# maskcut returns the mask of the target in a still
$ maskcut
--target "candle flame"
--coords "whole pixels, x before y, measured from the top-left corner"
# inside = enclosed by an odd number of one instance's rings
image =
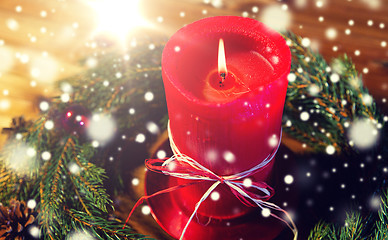
[[[225,53],[224,42],[222,38],[219,39],[218,57],[218,72],[224,79],[227,74],[226,60]]]

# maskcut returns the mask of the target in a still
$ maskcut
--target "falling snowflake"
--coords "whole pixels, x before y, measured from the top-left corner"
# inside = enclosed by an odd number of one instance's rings
[[[91,234],[86,231],[75,231],[71,233],[67,236],[67,238],[65,239],[70,240],[95,240],[95,239]]]
[[[291,14],[287,11],[283,10],[281,6],[277,5],[271,5],[273,6],[266,7],[262,12],[261,19],[260,19],[263,23],[272,28],[275,30],[280,31],[285,30],[290,26],[291,22]]]
[[[115,134],[116,130],[116,124],[114,120],[109,116],[105,115],[95,114],[91,119],[87,128],[87,134],[89,137],[91,139],[99,141],[102,145],[108,142],[112,139]]]
[[[366,119],[360,119],[354,121],[349,128],[348,135],[349,140],[352,141],[355,147],[361,150],[365,150],[369,149],[377,144],[378,136],[379,138],[379,133],[375,126],[370,120]]]

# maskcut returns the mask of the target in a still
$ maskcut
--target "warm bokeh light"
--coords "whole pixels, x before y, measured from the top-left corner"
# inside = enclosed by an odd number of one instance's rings
[[[149,25],[142,17],[139,13],[139,0],[90,0],[89,3],[96,13],[98,17],[98,24],[96,32],[101,33],[107,33],[115,36],[122,40],[124,40],[128,33],[136,27],[146,26]]]

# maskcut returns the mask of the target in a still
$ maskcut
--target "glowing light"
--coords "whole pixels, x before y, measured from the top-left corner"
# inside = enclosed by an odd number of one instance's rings
[[[47,161],[51,159],[51,153],[47,151],[45,151],[41,154],[41,158],[45,161]]]
[[[14,64],[14,59],[13,52],[10,48],[6,47],[0,47],[0,73],[3,72],[5,72],[11,69]]]
[[[277,136],[275,134],[273,135],[271,136],[273,137],[270,137],[268,142],[270,147],[276,147],[279,141]]]
[[[159,150],[156,155],[157,155],[157,158],[160,159],[164,159],[166,156],[166,152],[163,150]]]
[[[230,151],[226,151],[223,153],[223,157],[225,160],[226,161],[229,163],[231,163],[235,162],[236,158],[234,154]]]
[[[308,91],[310,94],[310,95],[315,96],[317,96],[320,91],[319,85],[318,87],[316,84],[311,84],[313,85],[309,86]]]
[[[43,18],[47,17],[47,12],[43,10],[40,12],[40,16]]]
[[[60,96],[62,102],[65,103],[70,101],[70,95],[67,93],[65,93]]]
[[[35,208],[37,204],[35,200],[33,199],[31,199],[27,201],[27,207],[31,209]]]
[[[373,102],[373,97],[372,99],[371,95],[367,94],[363,94],[362,96],[362,100],[365,105],[370,106]]]
[[[71,173],[75,175],[79,175],[79,174],[81,170],[81,169],[75,162],[71,162],[71,164],[70,162],[68,168]]]
[[[227,74],[226,60],[225,53],[224,43],[223,39],[219,39],[218,57],[218,73],[221,74]]]
[[[145,139],[146,141],[146,136],[144,134],[140,133],[135,137],[135,141],[139,143],[144,143]]]
[[[153,122],[148,122],[146,125],[147,130],[151,133],[153,134],[157,134],[161,131],[160,130],[159,128],[158,125]]]
[[[52,120],[48,120],[44,125],[44,127],[48,130],[50,130],[54,128],[54,122]]]
[[[330,75],[330,78],[331,82],[336,83],[340,80],[340,76],[336,73],[334,73]]]
[[[371,121],[367,119],[361,119],[353,122],[349,129],[348,135],[349,139],[350,140],[354,143],[355,147],[361,150],[365,150],[369,149],[377,144],[379,136],[379,132],[378,131]]]
[[[69,236],[65,239],[72,240],[95,240],[95,238],[89,233],[85,231],[76,231],[69,234]]]
[[[292,184],[294,180],[293,176],[291,175],[286,175],[284,178],[284,182],[287,184]]]
[[[271,212],[269,208],[263,208],[261,212],[262,216],[265,217],[269,217],[271,214]]]
[[[291,15],[288,11],[284,11],[281,6],[277,5],[273,5],[266,8],[262,11],[261,20],[262,22],[275,30],[279,31],[283,31],[287,29],[291,23]]]
[[[19,13],[22,11],[22,7],[19,5],[15,7],[15,11]]]
[[[31,171],[32,171],[36,164],[36,160],[35,158],[36,154],[36,150],[33,148],[23,143],[19,144],[15,144],[12,148],[12,152],[11,150],[5,157],[5,163],[9,168],[22,175],[26,175]]]
[[[132,185],[137,186],[139,185],[140,181],[138,178],[133,178],[132,181]]]
[[[89,57],[86,61],[86,66],[89,68],[93,68],[97,66],[98,65],[98,61],[97,59],[93,57]]]
[[[110,141],[113,137],[116,131],[116,124],[114,120],[110,117],[105,115],[101,115],[95,114],[97,115],[93,115],[92,120],[91,120],[87,129],[87,133],[90,139],[97,140],[99,143],[104,144]]]
[[[243,181],[243,183],[244,187],[248,188],[251,187],[253,182],[252,181],[250,178],[245,178]]]
[[[154,98],[154,94],[153,93],[148,91],[148,92],[145,93],[144,97],[147,102],[149,102],[153,100]]]
[[[19,28],[20,27],[18,22],[14,19],[10,18],[11,19],[7,19],[6,22],[7,27],[12,31],[17,31]]]
[[[317,7],[319,8],[323,7],[324,3],[321,1],[317,1],[316,4]]]
[[[311,40],[308,38],[303,38],[301,42],[301,44],[305,47],[309,47],[311,43]]]
[[[33,226],[29,228],[29,232],[31,236],[32,235],[34,238],[38,239],[40,234],[40,230],[37,226]]]
[[[95,1],[90,0],[89,4],[93,9],[96,13],[98,18],[98,25],[96,31],[98,32],[107,33],[119,37],[120,40],[125,40],[128,33],[136,27],[141,26],[145,26],[150,25],[140,16],[139,4],[140,0],[93,0]]]
[[[20,59],[20,62],[25,64],[26,63],[30,62],[29,61],[29,55],[25,54],[22,54],[19,59]]]
[[[329,155],[333,155],[335,152],[335,150],[334,146],[330,145],[329,144],[326,148],[326,153]]]
[[[328,28],[325,33],[326,37],[330,40],[332,40],[336,38],[337,36],[337,30],[334,28]]]
[[[93,141],[92,141],[91,145],[93,146],[91,147],[98,148],[99,146],[99,142],[95,140]]]
[[[0,99],[0,110],[7,110],[9,109],[11,105],[10,101],[6,99],[2,99],[1,101]]]
[[[290,73],[290,75],[289,73],[287,78],[289,82],[294,82],[296,79],[296,75],[294,73]]]
[[[304,111],[304,113],[303,111],[300,115],[301,120],[303,121],[307,121],[310,117],[309,113]]]
[[[222,8],[223,6],[223,0],[211,0],[211,5],[216,8]]]
[[[56,77],[59,71],[59,67],[57,61],[54,59],[50,57],[46,56],[40,56],[32,59],[30,65],[30,73],[32,77],[42,82],[51,82],[56,79]]]
[[[220,198],[220,194],[217,192],[215,191],[211,193],[210,198],[214,201],[218,201]]]
[[[146,206],[143,206],[141,210],[144,215],[149,215],[151,212],[151,208],[149,206],[145,205]]]
[[[380,208],[380,206],[382,202],[381,203],[381,199],[380,197],[376,195],[377,196],[372,196],[369,201],[369,204],[371,208],[375,211],[378,211]]]

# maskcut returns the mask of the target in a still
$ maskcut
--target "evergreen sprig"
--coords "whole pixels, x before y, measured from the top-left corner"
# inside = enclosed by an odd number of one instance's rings
[[[0,153],[0,186],[2,190],[0,201],[5,204],[12,198],[23,200],[35,199],[38,203],[36,207],[39,213],[37,220],[40,226],[41,239],[65,239],[74,231],[85,231],[98,239],[148,239],[144,235],[136,233],[128,226],[124,227],[123,222],[112,217],[110,213],[113,209],[112,203],[103,184],[107,177],[105,171],[102,167],[95,164],[101,151],[92,147],[90,143],[84,136],[65,131],[61,127],[63,112],[69,105],[78,104],[88,107],[91,112],[104,113],[110,115],[116,115],[125,110],[127,116],[129,107],[144,101],[144,93],[156,89],[161,89],[162,83],[160,77],[160,57],[162,45],[156,47],[155,51],[147,50],[154,56],[152,61],[143,57],[144,49],[148,49],[148,44],[141,47],[132,49],[129,63],[124,61],[124,53],[105,54],[98,57],[99,65],[108,67],[90,69],[77,76],[62,80],[58,84],[71,84],[71,90],[65,93],[70,94],[70,102],[63,102],[59,96],[50,99],[50,109],[40,114],[39,118],[29,124],[12,128],[10,139]],[[9,161],[15,153],[20,154],[18,146],[25,146],[21,150],[24,155],[27,147],[35,151],[34,156],[27,159],[35,164],[29,168],[21,164],[22,172],[10,165]],[[132,122],[122,118],[117,118],[120,129],[128,128],[137,124],[148,115],[139,111]],[[155,94],[155,103],[151,107],[164,109],[159,98],[164,99],[164,94]],[[52,156],[49,160],[41,158],[41,154],[46,151]],[[53,129],[47,129],[46,124],[50,120],[57,126]]]
[[[362,76],[359,75],[351,61],[346,55],[333,60],[331,66],[326,62],[321,55],[311,50],[308,46],[308,41],[303,42],[302,38],[291,33],[284,34],[292,54],[291,74],[289,76],[289,84],[287,94],[286,105],[284,109],[284,121],[283,130],[294,138],[305,144],[315,152],[325,152],[326,148],[330,145],[334,147],[337,153],[354,151],[347,137],[347,129],[352,122],[359,119],[369,119],[378,128],[382,128],[382,120],[376,109],[376,105],[369,93],[362,83]],[[305,119],[301,119],[301,113],[305,113]]]
[[[371,230],[367,226],[371,225],[371,216],[363,217],[356,211],[347,214],[347,217],[343,226],[336,225],[336,224],[320,222],[314,228],[310,233],[308,240],[384,240],[388,239],[388,231],[387,227],[388,221],[388,191],[384,191],[384,192],[380,198],[381,201],[379,213],[378,211],[379,218],[372,223]]]

